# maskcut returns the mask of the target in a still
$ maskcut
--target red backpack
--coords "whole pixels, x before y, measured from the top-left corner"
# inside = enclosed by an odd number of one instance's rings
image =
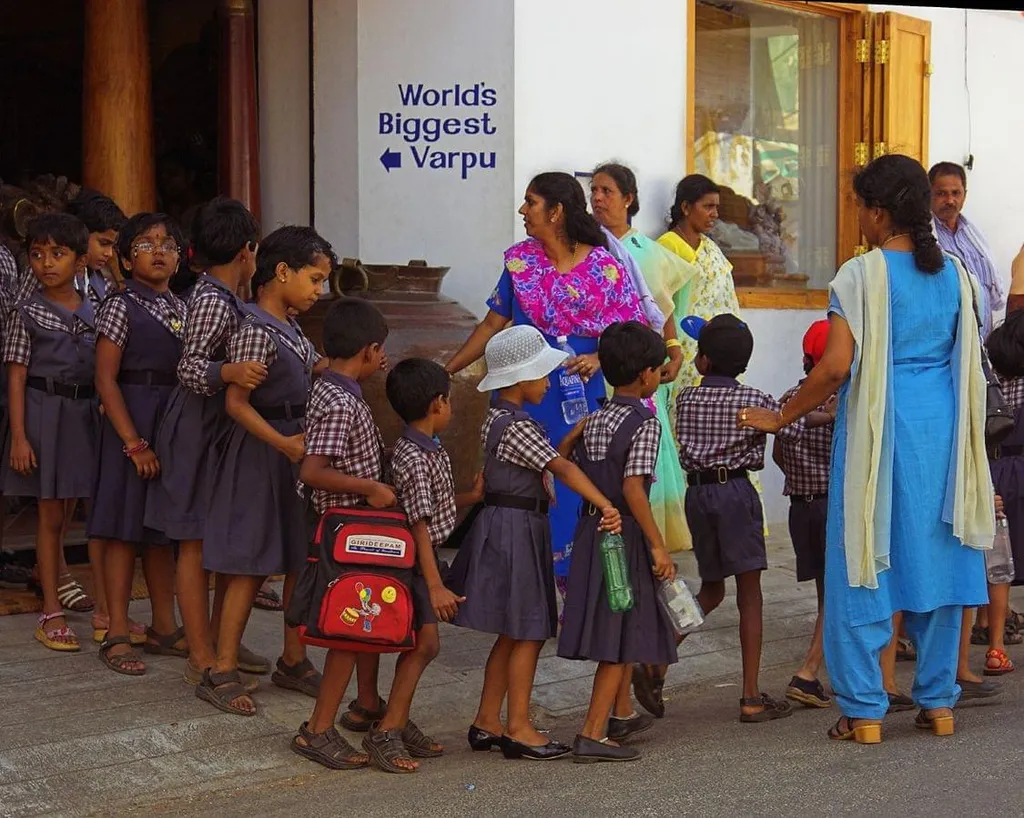
[[[320,519],[307,562],[298,582],[286,617],[288,624],[298,628],[301,642],[330,649],[382,653],[407,651],[415,647],[414,610],[412,591],[413,567],[416,561],[416,546],[404,514],[397,510],[352,507],[328,509]]]

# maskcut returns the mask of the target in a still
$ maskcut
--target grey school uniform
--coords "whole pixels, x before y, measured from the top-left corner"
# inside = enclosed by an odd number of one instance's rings
[[[485,503],[465,539],[449,573],[448,588],[467,599],[460,606],[453,624],[520,640],[546,640],[557,633],[557,616],[550,528],[547,517],[550,492],[545,483],[543,468],[559,456],[541,427],[522,409],[499,399],[489,411],[482,432],[486,458],[484,467]]]
[[[412,427],[406,427],[394,447],[391,460],[391,478],[395,488],[398,501],[410,526],[424,521],[436,558],[436,549],[443,546],[455,527],[456,511],[454,483],[450,460],[446,451],[440,443]],[[429,591],[418,559],[413,574],[412,589],[416,627],[438,622],[430,601]]]
[[[185,304],[169,291],[160,293],[140,281],[128,280],[125,290],[110,294],[101,307],[97,320],[97,332],[118,346],[122,352],[118,383],[127,409],[138,435],[152,444],[157,426],[177,381],[176,372],[181,353],[186,311]],[[97,466],[87,530],[90,537],[118,540],[131,543],[164,544],[169,541],[163,533],[146,527],[145,518],[149,485],[139,475],[131,459],[124,454],[122,441],[107,416],[103,416],[99,429]]]
[[[781,406],[772,397],[728,377],[708,375],[699,386],[682,390],[676,402],[676,435],[682,468],[687,475],[688,488],[685,500],[686,517],[693,537],[693,549],[702,581],[720,581],[732,575],[767,569],[762,504],[748,477],[749,471],[763,470],[766,439],[765,433],[738,428],[738,414],[744,407],[759,407],[779,412]],[[805,428],[801,420],[777,432],[778,441],[798,438]]]
[[[661,428],[655,414],[637,399],[614,397],[592,416],[573,454],[582,471],[622,513],[622,534],[626,548],[626,560],[634,601],[631,611],[613,612],[608,603],[599,543],[603,533],[599,530],[600,514],[586,502],[576,529],[558,652],[560,657],[614,663],[670,664],[677,661],[675,633],[656,596],[657,587],[649,545],[622,494],[626,477],[644,477],[647,492],[655,471]]]
[[[95,358],[95,321],[92,304],[85,299],[73,313],[48,300],[42,292],[36,293],[13,311],[7,323],[3,357],[5,362],[25,365],[28,369],[25,393],[25,431],[38,465],[27,478],[9,468],[10,439],[5,446],[4,459],[5,468],[4,495],[51,499],[87,498],[91,494],[95,461],[94,450],[98,413],[94,384]]]
[[[235,293],[218,280],[203,273],[190,299],[181,359],[177,371],[179,382],[172,392],[155,435],[154,450],[161,464],[160,476],[149,484],[145,518],[145,526],[163,532],[172,540],[200,540],[204,537],[205,520],[209,502],[211,472],[230,425],[224,410],[224,382],[219,372],[225,361],[228,342],[237,330],[246,307]]]
[[[295,490],[299,466],[230,419],[231,426],[213,472],[211,500],[205,526],[203,560],[205,569],[224,574],[258,576],[297,572],[305,565],[308,549],[304,503]],[[247,316],[229,346],[229,361],[261,361],[269,367],[267,379],[250,393],[250,404],[277,432],[289,437],[303,432],[313,367],[319,355],[295,323],[282,321],[251,304]]]

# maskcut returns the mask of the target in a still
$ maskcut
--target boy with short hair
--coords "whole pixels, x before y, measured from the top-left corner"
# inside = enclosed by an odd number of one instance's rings
[[[451,421],[450,376],[441,365],[425,359],[408,359],[399,363],[387,376],[386,389],[389,402],[406,426],[394,447],[391,460],[391,475],[399,504],[404,511],[418,550],[412,586],[416,633],[416,648],[399,656],[385,716],[371,728],[361,744],[375,765],[388,772],[406,772],[416,769],[412,757],[425,758],[441,756],[444,747],[421,732],[408,716],[420,675],[439,652],[438,620],[452,621],[463,598],[444,587],[435,550],[446,542],[455,526],[457,508],[482,500],[482,483],[478,483],[473,492],[456,498],[450,458],[435,436],[446,429]]]
[[[323,321],[323,346],[330,366],[313,385],[307,406],[305,440],[306,453],[300,469],[300,481],[311,489],[312,506],[318,515],[333,507],[349,507],[366,504],[376,508],[392,507],[397,502],[394,490],[383,482],[384,462],[384,442],[359,385],[381,369],[388,327],[381,313],[365,300],[345,298],[332,305]],[[326,656],[320,690],[312,715],[300,727],[292,743],[294,752],[332,769],[351,769],[368,766],[369,756],[358,751],[333,727],[354,668],[359,667],[359,700],[364,711],[381,707],[377,687],[378,654],[330,650]],[[416,769],[411,761],[405,768]]]
[[[724,599],[726,578],[735,575],[743,672],[743,690],[740,720],[747,723],[764,722],[791,715],[789,702],[778,701],[759,691],[758,680],[762,642],[762,604],[760,573],[767,568],[762,505],[748,475],[764,468],[766,434],[739,427],[738,417],[742,409],[753,406],[779,411],[779,404],[771,396],[735,380],[747,367],[754,347],[749,327],[733,314],[719,314],[701,328],[695,365],[703,380],[699,386],[683,390],[677,399],[676,434],[682,466],[687,475],[686,513],[702,583],[697,599],[706,615],[716,608]],[[797,438],[805,428],[802,421],[780,430],[778,439]]]
[[[834,405],[830,402],[805,418],[806,430],[797,437],[779,437],[773,447],[773,459],[785,476],[784,495],[790,497],[789,528],[796,559],[797,582],[814,581],[816,585],[818,608],[814,634],[804,662],[789,682],[786,697],[809,707],[829,707],[833,703],[817,676],[823,660],[822,632],[826,525],[828,506],[828,490],[834,415]],[[824,354],[829,328],[828,320],[820,320],[811,325],[803,339],[803,367],[808,376]],[[783,407],[799,390],[802,380],[781,397],[779,403]]]

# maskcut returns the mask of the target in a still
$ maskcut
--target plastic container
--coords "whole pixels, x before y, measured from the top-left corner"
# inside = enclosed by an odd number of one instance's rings
[[[562,395],[561,410],[565,423],[570,426],[574,426],[588,414],[588,407],[584,383],[578,374],[568,372],[563,366],[559,371],[559,387]],[[576,357],[576,353],[568,343],[568,337],[561,336],[556,339],[558,349],[568,354],[572,357]]]
[[[607,600],[611,609],[615,613],[630,611],[634,603],[633,590],[631,585],[625,552],[625,543],[621,535],[604,532],[599,541]]]
[[[985,559],[988,582],[992,584],[1006,584],[1012,582],[1015,577],[1015,569],[1008,529],[1008,521],[1004,518],[996,521],[996,532],[992,549],[985,552]]]
[[[661,582],[657,590],[657,598],[662,608],[668,617],[676,633],[680,635],[690,632],[698,628],[703,624],[704,618],[703,612],[698,602],[682,578],[678,577],[674,580]]]

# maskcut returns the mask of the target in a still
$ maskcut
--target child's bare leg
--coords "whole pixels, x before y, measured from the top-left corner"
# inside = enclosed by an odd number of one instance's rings
[[[356,701],[359,706],[368,711],[376,711],[380,708],[381,700],[379,693],[379,654],[365,653],[357,653],[356,658],[357,696]],[[347,718],[356,723],[370,721],[355,711],[348,713]]]
[[[295,666],[303,662],[306,657],[306,649],[299,639],[298,628],[289,627],[286,623],[284,629],[284,638],[282,654],[285,663],[291,666]],[[286,611],[290,602],[298,577],[298,573],[288,573],[285,578],[282,597],[284,606]]]
[[[530,718],[530,702],[539,654],[543,646],[543,641],[520,641],[515,642],[508,660],[508,706],[506,734],[513,739],[529,746],[542,746],[547,744],[549,739],[537,731]],[[623,672],[623,677],[628,685],[628,679]]]
[[[1010,584],[989,584],[989,603],[987,607],[990,623],[998,623],[994,626],[989,627],[989,649],[1005,651],[1005,623],[1009,602]],[[1001,662],[998,658],[986,658],[986,668],[999,669]],[[987,608],[981,607],[979,612]]]
[[[220,626],[217,638],[217,655],[213,668],[218,674],[237,670],[239,646],[259,588],[264,580],[264,576],[226,575],[217,575],[225,580],[225,591],[221,614]]]
[[[737,606],[739,610],[739,622],[743,675],[743,698],[759,698],[760,694],[758,683],[763,631],[763,604],[760,581],[760,571],[749,571],[736,576],[737,596]],[[741,707],[744,713],[756,713],[763,709],[763,705]]]
[[[329,650],[325,659],[322,683],[312,714],[308,722],[308,729],[315,734],[320,734],[333,727],[356,664],[356,655],[350,652]]]
[[[970,647],[970,639],[973,621],[974,610],[966,607],[963,610],[956,677],[958,681],[965,681],[979,683],[984,681],[982,677],[971,670],[969,661]]]
[[[628,665],[600,662],[595,675],[590,706],[581,733],[584,737],[599,741],[606,739],[608,723],[623,676],[626,672]],[[615,742],[607,742],[614,746]]]
[[[104,567],[106,575],[105,585],[108,603],[109,626],[107,632],[107,638],[118,636],[125,637],[129,636],[129,619],[128,614],[135,560],[135,545],[113,540],[103,541]],[[107,652],[109,656],[125,655],[132,651],[131,644],[120,644],[109,648]],[[125,668],[145,670],[145,664],[141,661],[125,663]]]
[[[989,627],[990,621],[995,621],[990,618],[989,606],[980,606],[977,610],[975,624],[978,627]],[[991,595],[991,589],[996,586],[993,586],[990,583],[989,587]],[[991,602],[991,596],[990,597],[990,604]]]
[[[415,690],[424,670],[437,655],[440,647],[437,624],[425,624],[419,629],[416,647],[411,651],[401,654],[396,665],[396,671],[388,701],[387,713],[375,728],[380,731],[404,731],[409,721],[411,705]],[[420,764],[411,759],[397,758],[393,763],[407,769],[417,769]],[[438,752],[443,751],[443,745],[430,741],[430,750]]]
[[[109,614],[109,610],[106,583],[105,558],[105,540],[90,538],[87,543],[88,555],[93,578],[93,588],[95,595],[95,606],[94,617],[106,618]],[[134,561],[132,567],[134,573]]]
[[[613,710],[613,716],[624,719],[631,716],[634,712],[631,695],[632,681],[630,673],[624,674],[617,693]]]
[[[37,563],[43,598],[43,612],[47,614],[64,612],[61,604],[57,597],[58,573],[62,549],[61,533],[64,523],[65,501],[39,499],[38,504],[38,524],[36,540]],[[62,616],[50,620],[45,626],[47,630],[57,629],[66,625],[66,619]]]
[[[178,603],[180,608],[189,648],[189,660],[195,668],[202,670],[212,667],[216,659],[212,642],[209,609],[209,578],[202,564],[202,540],[190,540],[180,542],[176,573]]]
[[[499,634],[491,650],[485,668],[484,681],[478,711],[472,725],[495,735],[501,735],[503,731],[501,719],[501,708],[508,690],[509,676],[509,660],[516,641],[506,636]]]
[[[229,578],[221,574],[214,574],[214,591],[212,607],[210,615],[210,631],[215,641],[220,629],[220,623],[223,607],[224,599],[226,592]],[[217,648],[214,642],[214,650]],[[207,595],[209,590],[207,586]]]
[[[178,628],[174,608],[174,575],[175,569],[173,552],[170,546],[164,545],[144,547],[142,558],[142,566],[150,596],[152,615],[152,627],[156,634],[166,636],[175,632]],[[184,647],[186,640],[182,639],[175,647]]]
[[[723,579],[716,581],[702,581],[701,587],[696,597],[705,616],[709,614],[721,604],[725,595],[725,583]]]
[[[816,681],[823,659],[823,621],[824,599],[824,584],[822,578],[815,579],[818,602],[818,606],[814,632],[808,652],[800,669],[796,672],[796,676],[807,681]]]

